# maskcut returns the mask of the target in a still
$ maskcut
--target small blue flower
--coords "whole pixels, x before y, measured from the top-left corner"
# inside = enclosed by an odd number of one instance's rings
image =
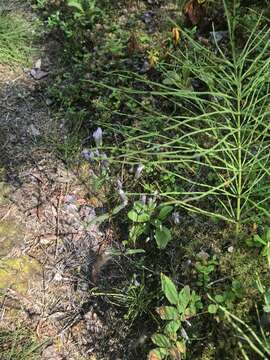
[[[101,128],[99,127],[94,131],[93,136],[93,137],[95,141],[96,146],[98,147],[102,146],[102,135],[103,133]]]
[[[146,202],[146,195],[142,195],[140,199],[142,204],[144,204],[145,206]]]
[[[179,225],[180,223],[180,216],[179,212],[174,211],[172,214],[172,219],[175,225]]]
[[[141,175],[143,168],[144,170],[144,165],[140,164],[139,164],[136,170],[135,175],[135,179],[138,179]]]
[[[107,155],[104,153],[102,153],[100,154],[101,158],[101,166],[105,169],[107,169],[109,167],[109,163]]]
[[[123,190],[124,189],[118,189],[118,193],[121,199],[124,206],[126,206],[128,203],[128,199],[126,195]]]
[[[189,338],[184,328],[182,326],[181,331],[181,336],[182,336],[184,340],[189,341]]]
[[[91,150],[87,149],[84,149],[81,153],[82,156],[85,160],[89,161],[91,158]]]

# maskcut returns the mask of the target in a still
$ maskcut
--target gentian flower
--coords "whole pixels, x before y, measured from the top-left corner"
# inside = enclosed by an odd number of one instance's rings
[[[95,141],[96,146],[98,147],[102,146],[102,135],[103,133],[101,128],[99,127],[94,131],[93,136],[93,137]]]
[[[136,170],[135,175],[135,179],[138,179],[139,178],[141,174],[143,169],[144,169],[144,165],[140,164],[139,164]]]

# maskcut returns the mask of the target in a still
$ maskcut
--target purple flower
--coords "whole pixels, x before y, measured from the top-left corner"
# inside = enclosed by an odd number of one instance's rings
[[[98,147],[102,146],[102,129],[99,127],[94,131],[93,136],[93,137],[95,141],[96,146]]]
[[[140,164],[139,164],[136,170],[135,177],[135,179],[138,179],[139,178],[141,174],[143,169],[144,169],[144,165]]]
[[[101,158],[101,166],[106,169],[107,168],[109,167],[109,163],[107,155],[104,153],[102,153],[100,154]]]
[[[146,195],[142,195],[140,199],[143,205],[144,204],[145,206],[146,202]]]
[[[121,199],[124,206],[126,206],[128,203],[128,199],[122,187],[123,187],[123,185],[120,179],[117,179],[116,185],[117,191]]]
[[[180,216],[179,212],[174,211],[172,214],[172,219],[175,225],[179,225],[180,223]]]
[[[121,199],[124,206],[126,206],[128,203],[128,199],[126,195],[123,190],[124,189],[118,189],[118,193]]]
[[[184,340],[189,341],[189,338],[184,328],[182,326],[181,331],[181,336],[182,336]]]
[[[117,179],[116,185],[119,190],[122,189],[123,185],[120,179]]]
[[[148,204],[149,206],[153,206],[156,202],[158,193],[157,191],[154,191],[152,199],[150,196],[148,199]]]
[[[74,194],[70,195],[66,195],[65,200],[67,203],[75,203],[75,202],[77,199],[76,195],[72,195]]]
[[[92,152],[88,149],[84,149],[81,153],[82,156],[85,160],[89,161],[91,158],[91,154]]]

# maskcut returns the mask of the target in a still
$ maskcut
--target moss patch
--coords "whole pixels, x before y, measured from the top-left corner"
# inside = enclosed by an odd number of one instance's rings
[[[22,232],[19,226],[13,222],[8,220],[0,222],[0,258],[4,258],[3,257],[8,255],[14,246],[19,245],[21,242],[22,236]]]
[[[27,256],[22,256],[22,257],[7,259],[0,260],[0,289],[4,289],[10,287],[22,293],[26,293],[29,287],[30,283],[34,280],[39,276],[41,272],[41,268],[37,261]]]

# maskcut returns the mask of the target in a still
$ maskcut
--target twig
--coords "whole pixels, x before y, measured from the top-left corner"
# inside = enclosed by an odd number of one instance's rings
[[[56,224],[55,233],[56,237],[55,248],[54,255],[56,258],[57,254],[58,243],[59,235],[59,217],[60,207],[63,195],[62,191],[62,187],[61,186],[60,194],[58,198],[56,212],[57,212],[56,219]]]
[[[222,278],[216,280],[212,282],[207,285],[208,288],[217,283],[219,283],[231,278],[236,276],[239,274],[235,274],[235,275],[226,276]]]
[[[11,209],[14,207],[10,207],[6,213],[5,212],[5,216],[4,214],[0,220],[0,222],[4,221],[9,215],[11,211]]]

